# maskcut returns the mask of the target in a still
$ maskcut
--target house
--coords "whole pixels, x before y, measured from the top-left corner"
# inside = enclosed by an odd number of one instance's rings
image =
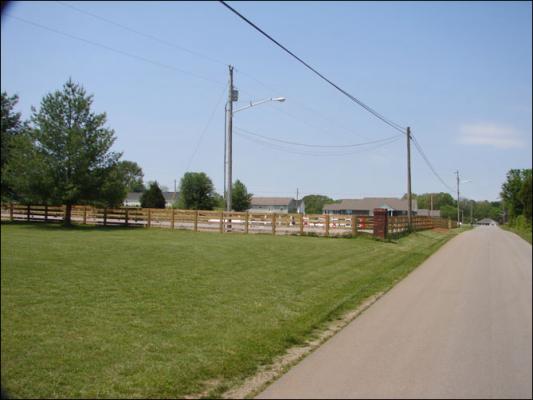
[[[248,211],[250,212],[259,213],[263,212],[272,213],[305,213],[305,205],[303,199],[297,200],[293,198],[285,197],[257,197],[253,196],[251,200],[251,206]]]
[[[489,218],[485,218],[476,222],[477,225],[483,225],[496,226],[497,224],[497,222]]]
[[[323,209],[323,214],[345,214],[350,215],[373,216],[373,210],[376,208],[384,208],[388,210],[388,214],[392,216],[408,215],[408,200],[406,200],[395,198],[370,198],[356,199],[342,199],[340,203],[330,204],[325,205]],[[412,214],[417,216],[417,200],[413,199],[412,202]]]
[[[418,209],[416,215],[421,216],[429,216],[435,218],[439,218],[441,217],[440,210],[419,209]]]
[[[141,207],[140,200],[142,193],[136,192],[129,192],[125,200],[124,201],[123,205],[127,207]],[[179,192],[170,192],[164,191],[162,193],[165,199],[165,206],[168,208],[172,206],[179,196]]]

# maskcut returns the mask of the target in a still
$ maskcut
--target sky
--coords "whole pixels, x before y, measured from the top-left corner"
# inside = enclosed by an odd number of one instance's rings
[[[234,114],[233,179],[243,181],[251,193],[261,196],[291,196],[323,193],[333,198],[401,197],[407,189],[406,136],[387,125],[337,91],[217,2],[22,2],[12,2],[1,17],[1,90],[20,98],[16,108],[26,119],[46,94],[60,89],[70,77],[94,96],[93,110],[107,113],[107,126],[115,131],[113,150],[123,152],[123,159],[137,162],[143,168],[145,181],[156,180],[171,190],[187,171],[206,172],[220,194],[224,184],[224,107],[227,97],[228,64],[235,66],[234,83],[240,94],[237,109],[253,101],[280,96],[286,97],[286,102],[267,102]],[[507,172],[513,168],[532,168],[532,17],[531,2],[227,2],[322,74],[388,119],[410,129],[438,178],[415,146],[411,147],[413,193],[449,191],[455,197],[457,169],[461,178],[461,196],[477,200],[497,200]]]

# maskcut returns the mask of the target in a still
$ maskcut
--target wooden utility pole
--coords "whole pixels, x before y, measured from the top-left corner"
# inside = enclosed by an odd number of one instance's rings
[[[457,169],[456,173],[457,191],[457,223],[459,227],[460,221],[460,203],[459,205],[460,193],[459,185],[460,183],[459,172]]]
[[[411,165],[410,148],[410,144],[411,134],[410,127],[407,127],[406,138],[407,136],[407,174],[408,180],[407,184],[408,200],[408,228],[410,232],[412,228],[412,204],[411,181]]]

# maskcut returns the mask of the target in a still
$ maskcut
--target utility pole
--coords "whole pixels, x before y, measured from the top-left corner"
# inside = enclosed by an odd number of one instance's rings
[[[473,206],[474,202],[475,201],[471,200],[470,205],[470,223],[472,226],[473,222]]]
[[[407,135],[406,133],[407,139],[407,176],[408,182],[407,180],[408,202],[408,226],[410,232],[412,228],[412,204],[411,181],[411,171],[410,148],[410,140],[411,138],[410,127],[407,127]]]
[[[296,200],[300,199],[299,198],[299,191],[297,187],[296,194]]]
[[[430,216],[432,216],[433,206],[433,193],[431,193],[430,196]]]
[[[226,207],[226,211],[231,211],[232,207],[232,127],[233,103],[235,96],[234,97],[233,80],[233,66],[229,65],[228,99],[226,106],[226,118],[225,163],[225,185]]]
[[[457,169],[456,173],[457,191],[457,222],[459,226],[460,220],[460,206],[459,202],[460,194],[459,184],[460,184],[459,172]]]

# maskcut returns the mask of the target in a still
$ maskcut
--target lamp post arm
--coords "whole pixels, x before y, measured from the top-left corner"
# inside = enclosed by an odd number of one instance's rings
[[[273,101],[273,98],[267,98],[269,99],[264,99],[256,102],[252,102],[250,101],[249,105],[244,106],[240,108],[233,110],[233,113],[247,109],[270,101]]]

